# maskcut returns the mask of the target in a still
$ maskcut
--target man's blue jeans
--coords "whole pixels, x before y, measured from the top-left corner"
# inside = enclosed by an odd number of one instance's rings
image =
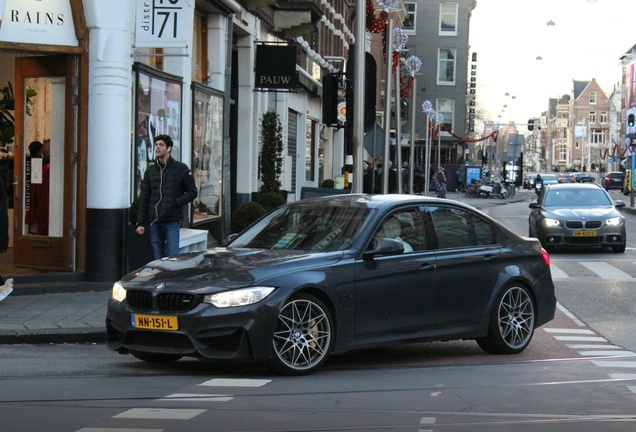
[[[150,225],[150,237],[153,250],[154,258],[159,259],[165,257],[173,257],[177,255],[179,250],[180,221],[170,221],[168,222],[156,222]]]

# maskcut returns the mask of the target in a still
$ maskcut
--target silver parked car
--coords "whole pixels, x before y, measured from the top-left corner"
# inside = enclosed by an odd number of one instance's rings
[[[592,183],[568,184],[564,183],[547,186],[537,202],[530,204],[531,212],[529,216],[529,236],[538,238],[545,249],[557,247],[611,247],[614,252],[621,253],[625,251],[626,245],[626,233],[625,220],[616,208],[625,206],[624,202],[620,200],[613,202],[610,196],[599,184]]]

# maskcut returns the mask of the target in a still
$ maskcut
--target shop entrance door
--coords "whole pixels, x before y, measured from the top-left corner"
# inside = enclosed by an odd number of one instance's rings
[[[74,102],[75,56],[58,55],[60,56],[16,57],[14,177],[14,211],[12,224],[14,244],[14,266],[69,271],[74,271],[74,227],[73,214],[75,194],[74,188],[75,122],[76,115]]]

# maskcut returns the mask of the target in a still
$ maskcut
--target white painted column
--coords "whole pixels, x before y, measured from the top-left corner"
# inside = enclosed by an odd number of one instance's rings
[[[251,192],[258,189],[254,188],[257,184],[256,174],[258,170],[257,166],[258,160],[259,136],[255,131],[256,124],[260,124],[260,119],[255,121],[255,114],[259,111],[256,102],[261,100],[261,93],[253,91],[254,87],[255,45],[255,36],[250,35],[239,38],[237,42],[238,54],[238,100],[238,122],[246,127],[239,127],[237,133],[238,172],[237,179],[237,193],[249,201]]]
[[[132,30],[135,12],[135,2],[124,0],[83,0],[87,23],[90,30],[89,65],[88,121],[88,149],[87,208],[92,209],[122,209],[130,206],[131,174],[132,89],[131,48],[133,39]]]

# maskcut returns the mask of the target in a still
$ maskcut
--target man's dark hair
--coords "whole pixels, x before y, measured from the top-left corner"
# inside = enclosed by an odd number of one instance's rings
[[[172,138],[168,135],[163,134],[161,135],[157,135],[154,139],[154,143],[155,145],[158,140],[163,140],[166,145],[166,147],[173,147],[173,142]]]

